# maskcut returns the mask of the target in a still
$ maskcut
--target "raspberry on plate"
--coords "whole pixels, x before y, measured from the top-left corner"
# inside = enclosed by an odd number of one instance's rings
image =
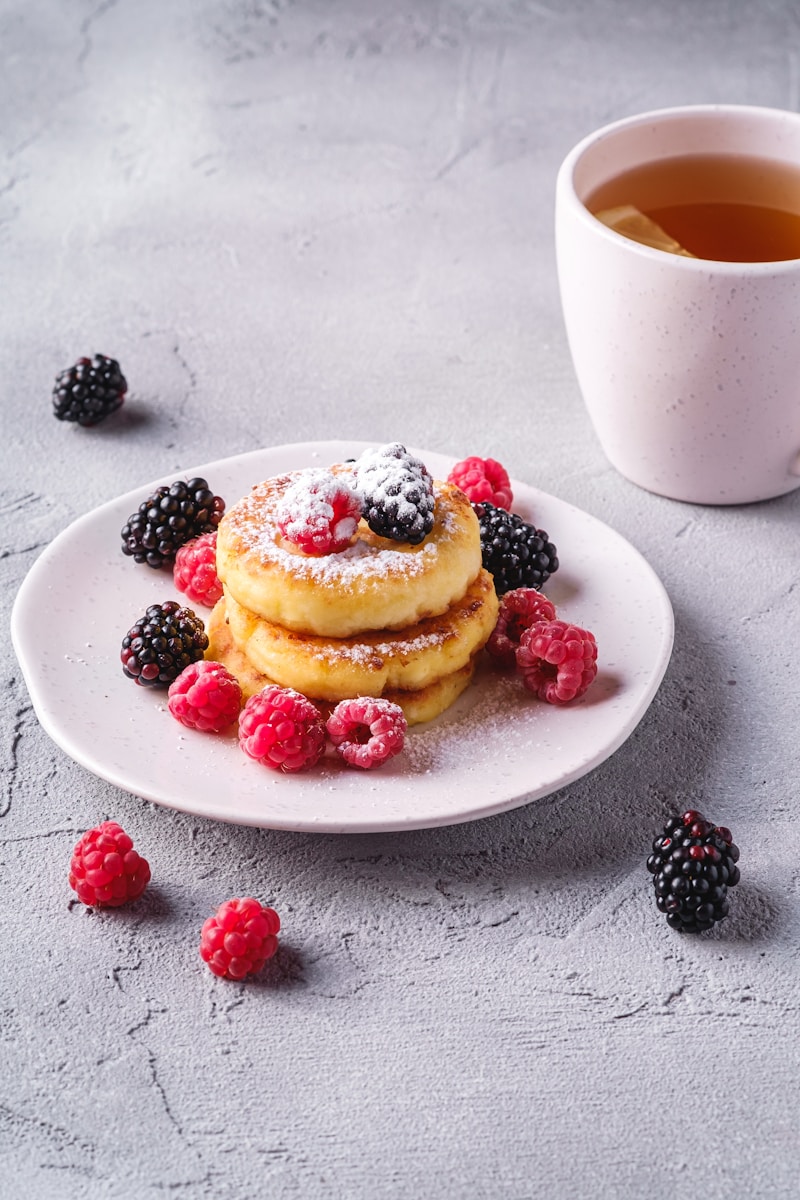
[[[74,848],[70,864],[69,883],[83,904],[93,907],[116,907],[138,898],[144,891],[151,876],[148,862],[135,851],[132,840],[116,822],[106,820],[83,835]]]
[[[338,753],[350,765],[368,769],[379,765],[400,752],[403,748],[407,726],[405,715],[399,705],[385,699],[370,697],[360,697],[341,701],[335,707],[327,721],[327,732]]]
[[[185,594],[190,602],[213,607],[222,596],[223,589],[216,570],[216,547],[217,535],[216,531],[198,536],[178,549],[173,566],[173,578],[176,588]]]
[[[306,554],[318,556],[342,551],[349,545],[358,525],[361,515],[361,502],[357,494],[347,483],[328,470],[312,468],[299,473],[299,477],[282,496],[276,512],[278,528],[286,540],[299,547]]]
[[[324,752],[326,740],[324,721],[314,704],[307,698],[293,689],[269,685],[260,692],[250,697],[239,715],[239,743],[244,752],[267,767],[289,773],[303,770],[316,764]]]
[[[224,665],[208,660],[202,660],[187,666],[168,689],[168,707],[171,714],[184,726],[203,732],[220,732],[237,720],[242,704],[242,691],[238,680]]]
[[[482,502],[486,501],[506,510],[510,509],[513,499],[513,493],[508,474],[500,462],[491,458],[486,459],[476,456],[470,456],[456,464],[451,470],[447,481],[459,487],[472,502]]]
[[[495,627],[486,645],[486,650],[495,660],[504,665],[513,666],[516,662],[516,654],[522,633],[536,621],[549,621],[555,619],[556,609],[551,601],[534,588],[519,588],[505,593],[500,599],[498,617]]]
[[[739,851],[728,828],[715,826],[696,810],[692,809],[666,823],[662,834],[653,841],[653,851],[647,860],[647,869],[652,874],[658,909],[666,915],[667,924],[680,932],[699,933],[709,929],[728,914],[727,890],[740,882],[740,872],[738,867]]]
[[[199,954],[215,975],[234,980],[240,980],[259,971],[278,948],[277,935],[280,929],[280,920],[276,910],[261,905],[257,899],[249,898],[231,898],[220,905],[215,914],[207,919],[202,926]]]
[[[544,701],[559,705],[567,704],[584,694],[597,674],[597,648],[594,636],[588,631],[560,620],[537,621],[523,632],[516,655],[517,665],[526,687]]]

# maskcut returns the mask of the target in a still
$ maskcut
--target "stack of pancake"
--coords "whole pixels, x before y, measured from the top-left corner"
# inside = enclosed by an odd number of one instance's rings
[[[303,473],[292,471],[257,485],[225,514],[217,533],[217,571],[225,592],[209,618],[207,630],[210,642],[206,657],[224,663],[239,680],[246,698],[273,682],[297,690],[325,707],[355,696],[382,696],[400,704],[410,725],[430,720],[450,706],[472,680],[476,656],[489,638],[497,619],[498,603],[492,576],[482,569],[479,523],[466,496],[452,484],[434,481],[434,526],[419,545],[389,540],[374,534],[362,519],[347,549],[321,556],[307,555],[282,538],[275,516],[283,494]],[[347,477],[353,466],[344,463],[330,469]]]

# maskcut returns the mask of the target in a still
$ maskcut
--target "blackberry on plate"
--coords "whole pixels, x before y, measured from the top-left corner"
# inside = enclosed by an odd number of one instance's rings
[[[540,590],[549,577],[559,568],[556,546],[548,539],[547,533],[526,522],[518,515],[484,501],[472,506],[479,520],[483,567],[493,575],[497,595],[522,587]]]
[[[733,842],[730,830],[724,827],[716,827],[696,810],[689,810],[681,816],[673,818],[666,824],[663,834],[654,840],[652,853],[647,860],[647,868],[653,876],[657,907],[665,914],[669,926],[683,932],[701,932],[709,929],[728,914],[727,889],[738,884],[740,877],[738,865],[739,849]]]
[[[52,395],[53,411],[57,419],[75,422],[83,426],[92,426],[103,420],[122,405],[127,389],[127,383],[116,360],[96,353],[93,358],[82,357],[72,366],[64,370],[57,376]]]
[[[136,563],[145,563],[155,569],[173,562],[180,547],[197,537],[215,531],[225,510],[224,500],[214,495],[205,479],[197,477],[187,481],[179,480],[169,485],[162,485],[140,505],[136,513],[131,515],[121,531],[123,553],[134,558]]]
[[[168,687],[189,665],[202,659],[208,646],[208,638],[202,621],[191,609],[185,608],[174,601],[168,601],[163,604],[152,604],[123,638],[120,656],[124,674],[141,686]]]
[[[365,451],[357,461],[355,469],[356,486],[362,502],[362,515],[373,532],[379,536],[396,541],[418,544],[430,533],[434,523],[434,490],[432,477],[422,462],[408,452],[401,443],[391,443],[374,450]]]

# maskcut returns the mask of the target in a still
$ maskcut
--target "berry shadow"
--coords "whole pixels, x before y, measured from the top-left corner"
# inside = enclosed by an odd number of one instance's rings
[[[713,928],[713,935],[717,940],[725,942],[758,942],[771,940],[781,922],[782,912],[785,906],[776,894],[743,878],[728,894],[730,909],[728,917]]]
[[[83,436],[87,436],[110,439],[129,434],[133,430],[150,426],[158,420],[158,413],[139,401],[130,401],[96,424],[88,426],[81,426],[76,423],[73,427]]]
[[[266,991],[272,991],[305,984],[303,959],[300,951],[282,939],[275,954],[264,966],[262,970],[247,980],[248,988]]]

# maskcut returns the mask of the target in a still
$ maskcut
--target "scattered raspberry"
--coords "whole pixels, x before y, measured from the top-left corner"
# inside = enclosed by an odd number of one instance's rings
[[[362,697],[340,701],[336,706],[327,721],[327,731],[337,751],[349,765],[368,769],[381,764],[398,753],[403,748],[407,724],[403,711],[397,704],[381,698]]]
[[[242,704],[242,693],[240,684],[234,675],[222,664],[208,660],[204,660],[188,665],[168,689],[168,710],[183,726],[203,732],[220,732],[237,720]]]
[[[83,904],[95,907],[116,907],[140,897],[151,877],[149,863],[134,850],[132,840],[115,821],[105,821],[84,834],[74,848],[70,865],[69,883]]]
[[[216,571],[216,552],[217,532],[201,534],[178,549],[173,566],[173,577],[176,588],[185,594],[192,603],[213,607],[223,594],[223,588]]]
[[[517,665],[526,687],[547,703],[563,705],[570,702],[583,694],[597,675],[597,646],[592,633],[560,620],[537,621],[523,632],[516,655]]]
[[[248,700],[239,717],[239,742],[245,753],[272,769],[288,772],[300,771],[316,764],[325,749],[325,724],[318,710],[310,700],[295,690],[274,685],[269,685]]]
[[[492,458],[484,459],[477,456],[470,456],[455,465],[448,476],[448,481],[459,487],[472,502],[487,502],[504,509],[510,509],[513,499],[513,494],[508,474],[502,464]]]
[[[534,623],[538,621],[552,621],[556,615],[555,607],[549,599],[533,588],[519,588],[505,593],[501,598],[496,626],[486,646],[488,653],[500,663],[511,666],[515,665],[517,651],[522,633]]]
[[[329,471],[321,469],[309,469],[300,473],[281,498],[276,513],[278,527],[285,538],[308,554],[316,556],[339,552],[348,546],[355,532],[361,516],[361,502],[359,497],[347,483]]]
[[[277,935],[280,929],[280,918],[274,909],[263,906],[254,898],[233,898],[220,905],[214,916],[207,919],[202,927],[199,951],[201,957],[215,975],[234,980],[240,980],[259,971],[267,960],[274,955],[278,947]]]

